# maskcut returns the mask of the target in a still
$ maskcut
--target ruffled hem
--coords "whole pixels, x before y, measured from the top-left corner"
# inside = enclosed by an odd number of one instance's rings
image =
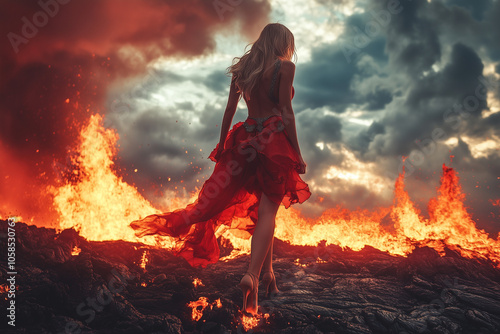
[[[155,214],[135,221],[130,224],[138,237],[155,234],[172,236],[178,239],[173,253],[186,259],[191,266],[196,267],[200,266],[205,267],[211,263],[216,263],[220,257],[215,232],[221,224],[240,232],[242,237],[248,238],[253,234],[258,218],[258,205],[263,192],[271,200],[288,208],[295,203],[302,203],[310,197],[309,187],[300,177],[298,171],[300,158],[293,148],[285,131],[274,125],[281,121],[281,117],[273,117],[264,122],[263,130],[247,132],[243,122],[236,123],[229,132],[219,159],[214,159],[219,145],[212,151],[208,158],[216,163],[212,175],[203,185],[196,201],[185,208],[161,214]]]

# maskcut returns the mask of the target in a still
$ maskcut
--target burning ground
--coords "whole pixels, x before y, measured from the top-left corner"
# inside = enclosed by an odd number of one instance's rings
[[[58,233],[54,230],[17,223],[17,257],[19,262],[17,294],[18,310],[17,333],[64,333],[66,328],[68,333],[133,333],[242,333],[246,332],[297,333],[496,333],[500,327],[500,272],[490,260],[467,259],[445,246],[443,256],[428,246],[416,248],[407,256],[391,255],[368,246],[357,252],[321,242],[316,246],[295,246],[276,238],[274,268],[282,295],[265,300],[260,298],[260,317],[253,319],[244,316],[238,311],[243,298],[237,284],[248,266],[249,255],[222,260],[203,269],[195,269],[166,250],[127,241],[88,241],[71,228]],[[220,236],[221,257],[229,255],[233,247],[228,239]],[[2,235],[6,234],[6,221],[1,221]],[[2,279],[7,269],[2,262]],[[2,309],[7,299],[2,292]],[[7,256],[3,247],[0,256]],[[2,321],[3,333],[7,324]]]

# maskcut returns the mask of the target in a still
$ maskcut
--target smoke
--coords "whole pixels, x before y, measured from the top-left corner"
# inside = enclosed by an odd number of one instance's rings
[[[3,196],[0,215],[6,215],[16,207],[31,207],[31,211],[23,209],[23,218],[32,217],[47,211],[48,199],[42,201],[44,186],[55,179],[67,163],[68,150],[73,145],[81,128],[91,113],[105,112],[104,105],[109,87],[112,83],[143,73],[150,62],[160,57],[191,58],[212,52],[216,45],[214,37],[217,32],[238,29],[242,35],[253,36],[267,20],[270,8],[267,1],[214,1],[192,0],[147,1],[133,0],[128,1],[110,0],[51,0],[4,2],[0,3],[0,27],[4,37],[0,45],[0,142],[3,156],[9,156],[10,162],[2,159],[0,166],[2,173],[0,192]],[[9,168],[7,164],[19,166],[15,169]],[[24,170],[22,175],[16,175],[16,171]]]

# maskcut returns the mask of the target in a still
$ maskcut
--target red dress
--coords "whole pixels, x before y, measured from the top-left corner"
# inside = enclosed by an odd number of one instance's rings
[[[218,262],[220,252],[214,232],[222,223],[231,228],[246,231],[248,236],[252,235],[258,220],[258,207],[261,194],[265,193],[272,202],[284,204],[285,208],[289,208],[291,204],[305,202],[311,195],[308,185],[299,176],[298,171],[300,158],[292,146],[284,127],[282,116],[274,115],[261,119],[248,117],[245,121],[236,123],[228,133],[222,153],[218,161],[214,158],[219,144],[208,157],[216,163],[212,175],[204,183],[195,202],[182,209],[160,214],[154,214],[135,221],[130,224],[138,237],[155,234],[177,237],[177,244],[173,254],[185,258],[193,268]]]

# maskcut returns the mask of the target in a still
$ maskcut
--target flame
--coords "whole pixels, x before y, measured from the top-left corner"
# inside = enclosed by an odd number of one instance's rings
[[[193,281],[193,284],[195,288],[199,286],[204,286],[204,285],[200,279],[199,278],[195,278]]]
[[[241,323],[245,331],[247,331],[256,327],[260,324],[261,320],[266,321],[269,317],[269,313],[264,313],[266,314],[259,314],[252,316],[246,316],[244,313],[241,318]]]
[[[209,307],[211,310],[214,306],[218,308],[222,307],[222,302],[221,304],[220,298],[216,300],[212,303],[208,303],[208,298],[206,297],[198,297],[200,298],[196,301],[191,301],[187,306],[192,308],[192,318],[195,322],[196,321],[200,320],[206,307]]]
[[[146,282],[142,282],[141,285],[141,286],[146,287],[147,285],[147,283]]]
[[[301,265],[300,260],[298,257],[294,262],[295,265],[305,267],[308,265],[306,264],[302,264]]]
[[[146,270],[146,265],[149,260],[147,257],[147,251],[144,251],[142,255],[140,267],[145,270]]]
[[[366,210],[351,211],[338,206],[327,210],[317,219],[304,218],[297,209],[280,207],[276,219],[275,237],[295,245],[316,245],[324,239],[325,245],[334,244],[357,251],[368,245],[391,254],[404,256],[408,254],[418,245],[432,247],[443,255],[445,246],[458,252],[464,257],[488,258],[500,267],[500,238],[493,239],[483,230],[478,230],[464,205],[465,196],[462,191],[457,174],[453,169],[444,165],[437,196],[428,203],[429,218],[422,217],[405,190],[404,179],[404,169],[395,182],[393,206],[379,208],[373,212]],[[139,194],[136,188],[124,182],[113,168],[113,159],[117,152],[115,146],[118,136],[114,130],[103,128],[100,114],[91,115],[87,126],[82,129],[74,162],[76,179],[48,189],[54,197],[54,205],[60,216],[59,225],[61,229],[74,227],[81,235],[90,240],[124,240],[170,248],[175,245],[175,240],[169,237],[149,236],[140,239],[136,238],[128,224],[132,221],[153,213],[157,213],[182,207],[196,199],[199,189],[191,193],[189,198],[176,197],[165,199],[166,207],[161,210],[155,208]],[[241,255],[250,253],[250,236],[222,225],[216,232],[217,237],[222,235],[233,244],[233,251],[220,261],[227,261]],[[389,230],[380,223],[387,218],[393,219],[394,228]],[[300,260],[295,263],[301,266]]]
[[[7,293],[9,290],[9,288],[7,284],[4,284],[0,285],[0,294],[7,294]],[[5,300],[8,300],[8,298],[6,295]]]
[[[113,158],[116,154],[115,146],[118,136],[114,130],[103,128],[101,115],[95,114],[90,117],[88,125],[81,131],[79,140],[78,155],[70,157],[75,166],[74,173],[76,180],[68,180],[61,186],[48,186],[47,191],[53,195],[54,206],[59,214],[59,229],[74,228],[84,237],[90,240],[100,241],[107,240],[124,240],[137,242],[138,238],[134,234],[133,229],[127,226],[130,222],[150,214],[162,212],[153,207],[150,203],[139,194],[136,188],[129,185],[120,178],[113,169]],[[169,247],[174,246],[172,238],[156,236],[147,236],[139,240],[145,244]]]
[[[80,254],[81,250],[79,247],[75,246],[74,247],[71,254],[72,256],[76,256]]]

